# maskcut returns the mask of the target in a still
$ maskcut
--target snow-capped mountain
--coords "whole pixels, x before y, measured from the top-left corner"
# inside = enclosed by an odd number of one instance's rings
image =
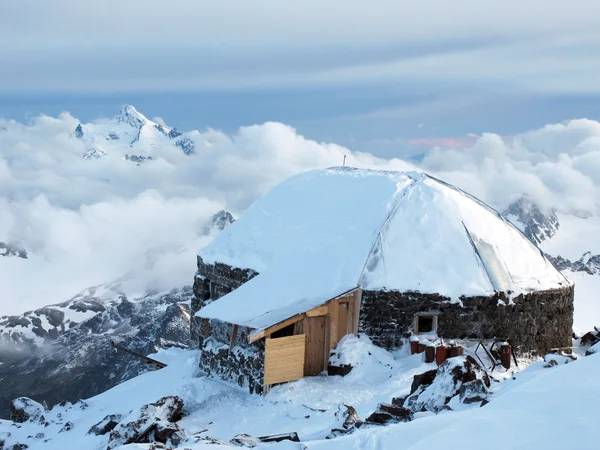
[[[503,213],[506,218],[519,227],[524,234],[533,242],[538,245],[544,241],[553,237],[559,231],[559,222],[555,212],[551,210],[544,213],[539,208],[528,195],[523,195],[520,199],[510,205]]]
[[[193,296],[191,287],[178,288],[168,292],[147,292],[140,296],[130,297],[120,288],[124,279],[88,288],[63,303],[51,305],[17,315],[0,317],[0,418],[8,417],[10,400],[21,395],[28,395],[52,405],[64,400],[74,401],[100,393],[146,370],[145,362],[117,351],[111,345],[111,340],[117,341],[127,348],[147,355],[161,347],[186,346],[189,340],[190,327],[189,304]],[[235,220],[228,211],[220,211],[212,217],[201,232],[208,236],[214,236]]]
[[[87,159],[95,159],[114,154],[138,164],[151,160],[157,156],[153,153],[159,148],[170,147],[187,155],[192,155],[195,151],[196,145],[194,139],[197,132],[182,133],[175,128],[167,127],[150,120],[130,105],[125,105],[117,116],[105,122],[78,124],[72,134],[73,138],[82,140],[87,151],[81,156]]]

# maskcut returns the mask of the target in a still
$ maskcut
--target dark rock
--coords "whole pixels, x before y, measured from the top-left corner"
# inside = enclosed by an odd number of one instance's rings
[[[447,405],[451,398],[459,394],[460,388],[465,384],[469,384],[465,389],[465,394],[469,393],[477,390],[480,383],[475,383],[475,381],[480,381],[482,386],[486,389],[491,385],[489,377],[473,357],[469,356],[460,356],[446,360],[438,369],[433,381],[430,385],[419,385],[415,391],[409,395],[403,406],[415,412],[424,411],[438,412],[444,409],[447,409]]]
[[[122,416],[118,414],[114,414],[112,415],[108,415],[104,417],[101,421],[91,427],[87,433],[87,434],[100,435],[104,435],[109,432],[113,430],[118,424],[121,420]]]
[[[533,243],[537,245],[554,236],[559,228],[558,218],[553,210],[542,212],[539,208],[528,195],[523,195],[519,200],[511,204],[502,214],[511,221],[522,224],[523,232]]]
[[[600,342],[600,332],[595,331],[591,331],[586,333],[581,337],[580,344],[580,346],[590,346]]]
[[[73,427],[74,426],[72,422],[68,421],[61,429],[59,432],[60,433],[68,431],[70,431]]]
[[[235,446],[240,447],[253,448],[260,444],[260,442],[258,439],[247,434],[238,434],[233,438],[229,441]]]
[[[17,443],[12,446],[11,450],[24,450],[29,448],[29,446],[25,444],[21,443]]]
[[[394,416],[388,413],[380,411],[376,411],[369,416],[366,420],[366,423],[384,425],[390,423],[396,423],[397,421]]]
[[[41,404],[27,397],[20,397],[11,401],[11,407],[10,418],[13,422],[22,423],[29,421],[38,421],[43,419],[44,409]]]
[[[194,142],[190,139],[186,137],[182,137],[182,138],[176,141],[175,145],[183,150],[183,151],[186,155],[190,155],[194,153],[195,147],[195,146]]]
[[[460,386],[459,391],[459,395],[460,401],[466,404],[481,402],[486,399],[490,392],[484,381],[480,379],[475,379],[475,380],[464,383]]]
[[[83,132],[82,125],[80,124],[78,124],[74,132],[74,136],[77,138],[81,139],[83,136]]]
[[[122,421],[111,431],[109,441],[109,448],[113,448],[131,443],[152,442],[161,442],[166,443],[173,435],[181,436],[181,431],[175,423],[182,418],[183,400],[176,396],[166,396],[157,401],[157,402],[145,405],[141,408],[135,419],[125,423]]]
[[[432,384],[438,372],[437,368],[432,370],[428,371],[414,376],[412,381],[410,395],[417,391],[419,387],[424,386],[428,386]]]

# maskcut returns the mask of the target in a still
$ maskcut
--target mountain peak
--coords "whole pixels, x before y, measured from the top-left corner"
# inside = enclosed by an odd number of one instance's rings
[[[126,123],[135,128],[140,128],[146,123],[150,122],[144,115],[137,111],[135,107],[131,105],[124,105],[121,109],[120,113],[115,117],[118,123]]]
[[[510,205],[502,214],[521,230],[533,242],[538,245],[545,240],[552,238],[558,230],[559,226],[558,218],[553,210],[543,212],[529,195],[523,194],[519,199]]]

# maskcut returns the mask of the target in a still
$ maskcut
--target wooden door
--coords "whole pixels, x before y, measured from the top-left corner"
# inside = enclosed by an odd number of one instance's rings
[[[339,342],[344,336],[350,332],[348,329],[349,311],[349,302],[338,302],[338,314],[337,337],[337,342]]]
[[[264,381],[265,386],[299,379],[303,377],[305,350],[305,334],[272,339],[268,337],[265,341],[265,358]]]
[[[325,370],[326,335],[326,316],[317,316],[315,317],[308,317],[304,319],[304,333],[306,336],[306,347],[304,371],[304,376],[313,376],[318,375]]]

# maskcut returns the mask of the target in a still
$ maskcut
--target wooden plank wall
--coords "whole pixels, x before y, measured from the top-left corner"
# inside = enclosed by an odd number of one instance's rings
[[[266,386],[279,383],[296,380],[304,376],[305,356],[305,346],[306,338],[305,334],[290,336],[273,339],[267,338],[265,341],[265,359],[264,382]]]
[[[310,376],[319,375],[325,368],[326,358],[325,360],[326,337],[326,332],[327,316],[323,316],[305,317],[304,324],[304,332],[306,336],[306,346],[305,355],[304,376]]]
[[[361,289],[355,291],[342,297],[329,301],[329,308],[327,337],[328,347],[326,353],[327,357],[331,350],[335,348],[340,340],[347,334],[358,334],[361,296]]]

